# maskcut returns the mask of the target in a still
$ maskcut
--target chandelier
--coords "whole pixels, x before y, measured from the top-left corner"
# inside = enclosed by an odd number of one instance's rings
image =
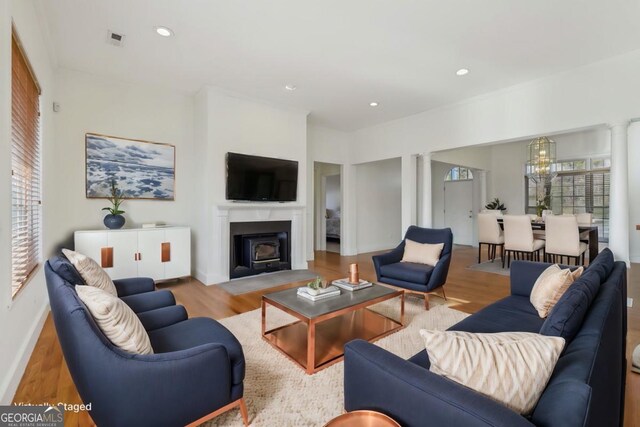
[[[546,137],[542,137],[532,140],[528,145],[528,156],[526,166],[526,176],[538,183],[548,182],[556,176],[556,145],[554,141]]]

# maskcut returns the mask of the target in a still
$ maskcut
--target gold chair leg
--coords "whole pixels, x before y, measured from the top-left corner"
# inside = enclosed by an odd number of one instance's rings
[[[444,300],[447,301],[446,293],[445,292],[444,287],[441,288]]]

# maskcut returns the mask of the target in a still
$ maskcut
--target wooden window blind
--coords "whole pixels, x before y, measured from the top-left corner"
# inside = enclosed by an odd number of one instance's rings
[[[41,262],[40,238],[41,234],[41,171],[40,148],[40,124],[39,101],[40,89],[14,32],[12,39],[12,128],[11,149],[12,171],[12,298],[26,284]]]

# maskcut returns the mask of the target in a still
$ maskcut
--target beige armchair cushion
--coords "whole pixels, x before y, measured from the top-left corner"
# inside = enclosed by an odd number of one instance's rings
[[[520,414],[529,414],[535,406],[546,386],[565,344],[564,338],[545,336],[536,333],[516,332],[478,334],[456,331],[434,331],[420,330],[430,362],[430,371],[466,386],[505,405]]]
[[[583,271],[583,266],[572,272],[570,269],[562,269],[556,264],[545,269],[535,282],[530,295],[530,300],[541,318],[546,318],[561,297],[575,280],[580,277]]]
[[[117,296],[117,291],[113,282],[109,276],[99,264],[91,258],[80,253],[66,249],[62,249],[62,252],[78,271],[81,276],[85,281],[87,285],[99,288],[109,293],[114,296]]]
[[[149,337],[141,322],[134,312],[121,300],[117,297],[96,287],[79,285],[75,288],[78,295],[89,311],[97,325],[109,340],[116,346],[129,353],[142,354],[153,354]]]
[[[435,266],[440,258],[440,255],[444,247],[444,243],[433,244],[425,243],[424,244],[413,241],[409,239],[405,239],[404,253],[401,262],[407,262],[424,264],[436,267]]]

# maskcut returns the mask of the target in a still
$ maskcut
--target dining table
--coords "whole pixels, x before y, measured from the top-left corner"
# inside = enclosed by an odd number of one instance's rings
[[[593,260],[597,256],[599,251],[598,242],[598,226],[596,225],[578,224],[579,233],[581,234],[587,232],[588,232],[588,250],[589,260]],[[545,231],[545,223],[542,221],[531,221],[532,230],[537,231]],[[503,220],[502,218],[498,218],[498,222],[501,228],[504,229]]]

